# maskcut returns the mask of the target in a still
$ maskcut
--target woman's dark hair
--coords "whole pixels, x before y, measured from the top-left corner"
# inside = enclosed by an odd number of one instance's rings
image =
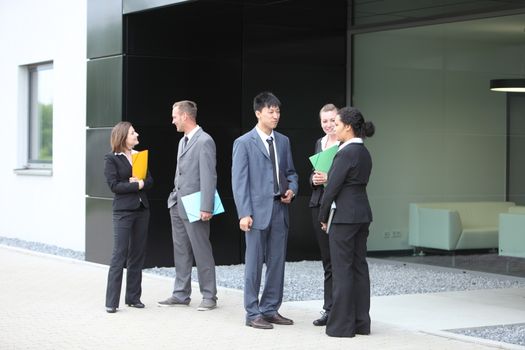
[[[369,121],[365,121],[363,116],[360,111],[356,108],[352,107],[344,107],[338,110],[338,114],[343,124],[351,126],[353,130],[356,137],[364,138],[373,136],[375,132],[375,128],[373,123]]]
[[[281,102],[279,100],[273,93],[269,92],[263,92],[254,97],[253,106],[254,112],[257,111],[263,111],[261,110],[265,107],[271,108],[269,107],[279,107],[281,106]]]

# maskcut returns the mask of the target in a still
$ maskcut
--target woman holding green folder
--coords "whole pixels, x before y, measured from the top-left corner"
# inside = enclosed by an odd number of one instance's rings
[[[329,247],[328,235],[321,229],[318,218],[319,212],[319,207],[322,200],[324,190],[324,186],[327,181],[327,173],[317,171],[314,169],[310,177],[310,182],[312,189],[312,193],[309,205],[311,209],[313,224],[315,235],[319,245],[324,272],[324,303],[320,318],[313,321],[314,326],[325,326],[332,306],[332,271]],[[325,134],[324,136],[316,141],[315,150],[316,154],[332,147],[336,147],[338,143],[335,133],[335,118],[337,114],[337,108],[332,104],[327,104],[321,108],[319,115],[321,127]]]

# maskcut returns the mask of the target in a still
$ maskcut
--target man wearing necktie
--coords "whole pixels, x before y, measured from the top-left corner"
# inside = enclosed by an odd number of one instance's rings
[[[185,136],[180,140],[177,157],[177,164],[174,182],[174,188],[168,199],[168,207],[170,211],[176,275],[174,289],[171,296],[167,299],[158,303],[161,306],[188,305],[190,301],[191,289],[191,273],[194,257],[197,266],[198,278],[200,289],[203,299],[198,308],[201,312],[216,308],[217,292],[216,285],[215,264],[212,252],[212,247],[209,239],[210,231],[210,221],[214,207],[214,199],[217,178],[216,171],[216,147],[213,139],[196,123],[197,105],[191,101],[179,101],[173,105],[172,114],[172,122],[179,132],[183,132]],[[200,220],[190,223],[180,197],[195,193],[201,192],[200,215]]]
[[[283,295],[284,273],[289,218],[288,207],[298,190],[298,176],[294,168],[289,139],[284,135],[274,131],[280,118],[280,102],[276,96],[267,91],[255,96],[253,106],[258,122],[253,129],[235,140],[233,147],[232,172],[232,188],[239,219],[240,229],[245,232],[246,247],[245,265],[244,305],[246,312],[246,325],[255,328],[268,329],[273,328],[272,324],[291,325],[293,321],[278,314]],[[260,300],[259,295],[263,263],[266,264],[265,284]]]

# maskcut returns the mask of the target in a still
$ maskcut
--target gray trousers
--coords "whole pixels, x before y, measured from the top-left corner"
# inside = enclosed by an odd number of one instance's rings
[[[190,300],[191,291],[191,274],[193,263],[195,258],[197,268],[200,291],[204,299],[209,299],[216,300],[217,289],[216,285],[215,264],[212,251],[212,247],[209,239],[210,231],[210,221],[203,222],[201,220],[191,223],[187,220],[180,217],[176,204],[170,208],[174,254],[174,259],[176,274],[173,293],[173,296],[182,301]]]
[[[245,233],[246,246],[245,263],[244,305],[245,307],[247,320],[252,320],[259,316],[270,316],[276,314],[282,302],[283,294],[284,276],[286,251],[288,232],[288,227],[284,217],[284,205],[279,201],[274,201],[272,216],[269,227],[264,230],[260,230],[252,229]],[[259,299],[263,263],[266,264],[265,284],[263,290],[260,300]]]

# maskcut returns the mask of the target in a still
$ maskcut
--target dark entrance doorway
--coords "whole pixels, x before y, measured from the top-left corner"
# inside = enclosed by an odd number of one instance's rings
[[[300,192],[292,206],[287,260],[318,259],[318,249],[313,235],[308,202],[310,192],[308,178],[311,170],[308,158],[313,152],[315,140],[322,135],[318,120],[318,111],[328,101],[342,107],[346,100],[346,47],[347,1],[190,1],[151,10],[123,15],[122,76],[122,120],[130,120],[141,134],[141,147],[150,149],[150,167],[156,183],[150,194],[152,209],[146,266],[168,266],[173,264],[169,214],[166,208],[166,199],[173,185],[177,143],[181,136],[171,124],[171,106],[176,100],[189,99],[198,103],[198,123],[216,140],[217,152],[218,191],[223,199],[226,212],[212,219],[211,238],[217,264],[235,264],[243,261],[244,239],[239,229],[230,180],[232,144],[235,138],[254,127],[256,120],[251,106],[253,97],[259,92],[267,90],[274,92],[283,103],[278,130],[290,137],[295,165],[300,177]],[[90,241],[89,224],[101,226],[100,221],[87,215],[87,240]],[[111,242],[111,221],[107,220],[107,242]],[[107,262],[109,258],[99,256],[92,260]],[[95,205],[96,200],[90,199],[91,206]]]

